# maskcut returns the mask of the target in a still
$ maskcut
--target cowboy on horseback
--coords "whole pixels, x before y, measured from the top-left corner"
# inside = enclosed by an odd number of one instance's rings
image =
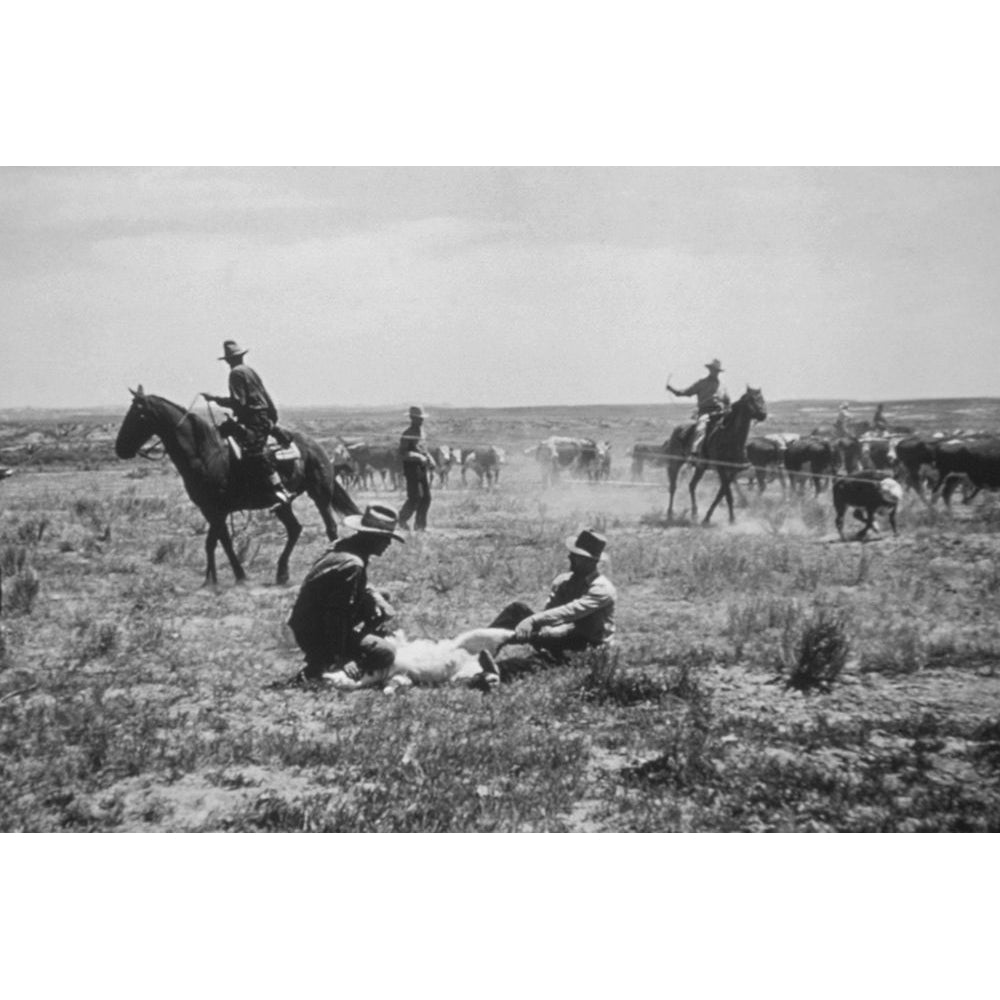
[[[224,355],[217,360],[225,360],[230,366],[228,385],[230,396],[222,397],[202,392],[203,399],[232,410],[239,429],[238,437],[247,469],[265,480],[273,491],[277,507],[290,503],[293,498],[287,491],[267,449],[267,440],[277,424],[278,415],[276,408],[259,375],[242,361],[248,350],[241,348],[235,340],[226,340],[223,345]]]
[[[699,455],[704,441],[709,430],[721,416],[728,412],[730,405],[729,395],[719,382],[719,375],[722,371],[720,360],[714,359],[704,366],[709,369],[709,374],[698,380],[686,389],[680,390],[671,387],[669,377],[665,389],[678,397],[697,396],[696,421],[690,451],[691,456]]]

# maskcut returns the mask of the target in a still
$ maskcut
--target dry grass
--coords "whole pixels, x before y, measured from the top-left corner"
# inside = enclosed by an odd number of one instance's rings
[[[442,637],[485,622],[515,596],[540,605],[553,574],[567,565],[563,539],[589,523],[609,532],[609,572],[620,589],[619,642],[613,654],[511,678],[491,697],[464,690],[414,691],[400,697],[265,690],[267,683],[297,669],[297,652],[283,625],[296,589],[269,585],[283,533],[266,514],[236,523],[253,582],[202,590],[204,527],[173,473],[132,476],[135,464],[22,473],[4,483],[0,530],[5,625],[0,658],[0,823],[3,830],[1000,830],[997,735],[1000,724],[1000,544],[996,498],[989,496],[948,516],[908,500],[899,513],[900,537],[866,545],[838,543],[828,497],[783,503],[775,493],[749,499],[734,528],[662,527],[663,488],[569,484],[543,492],[518,445],[553,431],[540,419],[519,413],[489,435],[512,456],[497,491],[452,489],[435,494],[430,531],[373,563],[373,579],[390,591],[409,636]],[[324,544],[320,521],[309,503],[298,503],[305,530],[291,567],[296,581]],[[607,428],[622,465],[628,426]]]

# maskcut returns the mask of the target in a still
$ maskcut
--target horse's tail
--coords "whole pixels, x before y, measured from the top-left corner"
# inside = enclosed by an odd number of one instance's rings
[[[314,440],[298,432],[290,432],[303,454],[303,463],[304,489],[319,507],[325,502],[332,506],[333,511],[342,517],[362,514],[361,510],[344,487],[336,477],[333,465],[323,448]]]
[[[343,517],[350,515],[360,515],[362,512],[339,480],[334,477],[333,482],[331,498],[331,503],[335,511]]]

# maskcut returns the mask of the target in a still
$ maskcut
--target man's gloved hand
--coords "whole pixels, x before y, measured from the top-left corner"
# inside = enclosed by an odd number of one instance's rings
[[[342,668],[347,677],[354,681],[359,680],[362,674],[360,668],[356,662],[351,660],[344,664]]]

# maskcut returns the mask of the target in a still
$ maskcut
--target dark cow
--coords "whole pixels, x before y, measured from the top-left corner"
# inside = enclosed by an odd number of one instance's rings
[[[851,474],[863,468],[864,449],[860,439],[852,436],[842,436],[832,439],[831,444],[833,450],[835,470],[847,474]]]
[[[854,508],[854,518],[863,522],[863,526],[856,536],[856,540],[863,540],[871,530],[880,533],[875,521],[876,512],[887,511],[894,536],[897,532],[895,516],[897,506],[904,492],[899,483],[888,474],[875,470],[863,470],[851,476],[834,478],[832,494],[836,517],[836,528],[842,540],[844,539],[843,522],[847,508]]]
[[[755,483],[762,494],[768,481],[772,478],[777,478],[784,493],[786,487],[785,470],[785,456],[789,442],[784,441],[782,435],[754,436],[747,442],[746,455],[751,467],[750,486]]]
[[[837,457],[834,446],[830,440],[810,436],[789,443],[785,453],[785,468],[788,473],[793,492],[804,493],[806,481],[812,480],[816,496],[820,493],[827,476],[831,475],[836,471]]]
[[[936,453],[938,445],[942,443],[943,438],[922,434],[915,434],[900,439],[896,442],[895,449],[897,464],[897,473],[905,487],[914,489],[920,497],[924,498],[923,486],[925,482],[933,482]]]
[[[647,464],[657,468],[665,468],[667,463],[666,443],[658,444],[638,442],[633,445],[630,455],[632,460],[630,474],[633,481],[642,480],[644,468]]]
[[[1000,489],[1000,438],[991,436],[965,439],[954,439],[941,442],[936,448],[934,462],[938,476],[931,501],[941,494],[949,506],[952,493],[963,477],[967,477],[974,489],[962,501],[968,504],[983,488]]]
[[[479,487],[493,488],[498,483],[500,472],[500,466],[506,462],[506,453],[503,449],[494,445],[487,445],[462,450],[461,473],[463,485],[467,485],[467,473],[471,471],[476,475]]]
[[[359,485],[375,489],[377,472],[382,488],[398,489],[402,474],[401,461],[397,447],[393,445],[370,444],[365,442],[352,443],[342,440],[356,469],[356,477]]]

